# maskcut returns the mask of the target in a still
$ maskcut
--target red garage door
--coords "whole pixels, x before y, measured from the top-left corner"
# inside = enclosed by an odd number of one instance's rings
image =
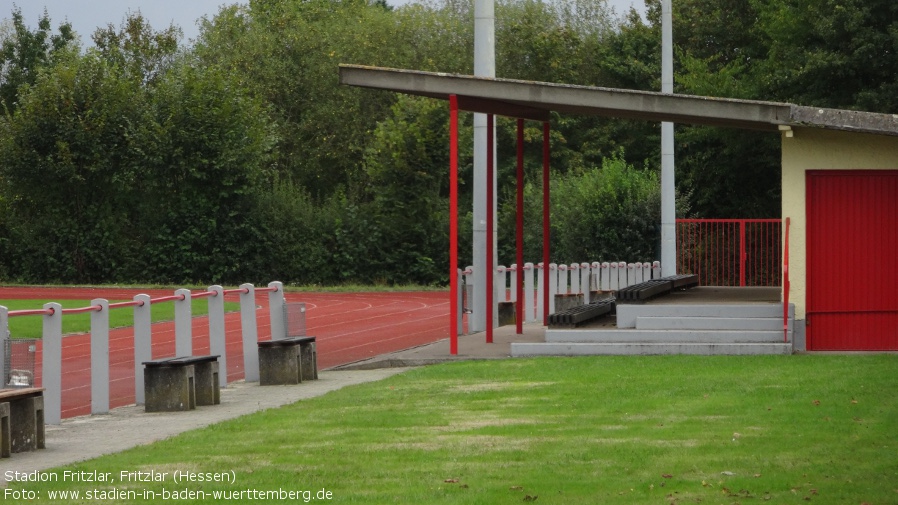
[[[807,258],[808,262],[807,331],[808,350],[898,350],[898,171],[809,171],[807,175]]]

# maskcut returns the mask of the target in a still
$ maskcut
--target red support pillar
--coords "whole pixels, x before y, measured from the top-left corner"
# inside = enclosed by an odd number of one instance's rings
[[[517,272],[515,289],[516,293],[516,334],[523,334],[524,305],[523,282],[524,269],[523,264],[524,225],[523,220],[524,198],[524,120],[519,118],[517,122],[517,176],[516,199],[516,256]]]
[[[450,355],[458,355],[458,296],[459,292],[458,277],[458,184],[458,103],[456,95],[450,95],[450,224],[450,249],[449,253],[450,259],[449,273],[450,277]]]
[[[549,143],[550,125],[548,121],[543,123],[543,257],[544,273],[543,278],[546,285],[543,289],[543,325],[547,325],[549,313],[549,291],[548,286],[550,258],[550,173],[550,141]]]
[[[494,278],[495,274],[493,261],[494,255],[494,190],[494,118],[493,114],[487,114],[487,131],[486,196],[487,200],[486,211],[486,263],[484,271],[486,283],[486,290],[485,305],[486,315],[485,319],[486,325],[486,343],[493,343],[493,326]]]

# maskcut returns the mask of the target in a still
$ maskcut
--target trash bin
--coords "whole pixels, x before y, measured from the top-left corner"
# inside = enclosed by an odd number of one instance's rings
[[[4,339],[4,367],[3,388],[28,388],[34,386],[34,376],[37,339]]]

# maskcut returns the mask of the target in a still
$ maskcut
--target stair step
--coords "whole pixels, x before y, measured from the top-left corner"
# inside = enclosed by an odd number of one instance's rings
[[[589,329],[546,329],[545,338],[546,343],[668,343],[672,344],[691,343],[711,343],[716,344],[739,343],[783,343],[783,329],[775,330],[670,330],[660,329],[656,330],[595,328]],[[792,338],[791,330],[788,335],[789,342]]]
[[[511,356],[516,357],[539,356],[576,356],[599,355],[743,355],[792,354],[792,344],[776,343],[621,343],[511,343]]]
[[[637,316],[635,328],[639,330],[728,330],[776,331],[783,332],[783,319],[781,314],[779,318],[759,317],[742,318],[728,317],[702,317],[690,316],[684,317],[658,316]],[[788,327],[791,331],[792,322],[790,319]]]
[[[770,303],[768,304],[648,304],[643,305],[621,304],[617,306],[617,327],[622,328],[635,328],[637,317],[705,317],[728,318],[778,318],[783,319],[783,309],[781,304]],[[790,304],[789,316],[794,318],[794,305]]]

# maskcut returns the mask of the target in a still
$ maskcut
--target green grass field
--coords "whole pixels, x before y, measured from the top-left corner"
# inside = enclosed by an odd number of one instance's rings
[[[233,473],[237,483],[81,483],[13,484],[12,489],[38,490],[44,503],[76,503],[70,500],[49,501],[49,490],[186,490],[218,492],[301,490],[332,492],[333,503],[378,504],[516,504],[530,502],[554,504],[729,504],[733,503],[824,504],[898,504],[898,355],[800,355],[761,357],[608,357],[524,359],[466,362],[415,369],[383,381],[351,387],[318,398],[215,425],[161,442],[65,468],[119,474],[122,470]],[[188,503],[214,503],[210,498]],[[131,503],[112,499],[101,503]]]
[[[9,329],[11,338],[41,338],[43,321],[41,316],[32,316],[9,317]],[[43,305],[52,301],[61,304],[64,309],[87,307],[91,305],[90,300],[0,300],[0,306],[6,306],[10,311],[42,309]],[[66,314],[62,320],[64,334],[83,333],[90,331],[90,313]],[[111,328],[133,326],[133,309],[128,307],[109,310]],[[152,322],[174,320],[174,302],[169,302],[153,304],[151,311]],[[204,299],[192,299],[191,304],[191,309],[194,316],[204,315],[208,313],[208,301]],[[239,311],[239,302],[225,302],[225,311]]]

